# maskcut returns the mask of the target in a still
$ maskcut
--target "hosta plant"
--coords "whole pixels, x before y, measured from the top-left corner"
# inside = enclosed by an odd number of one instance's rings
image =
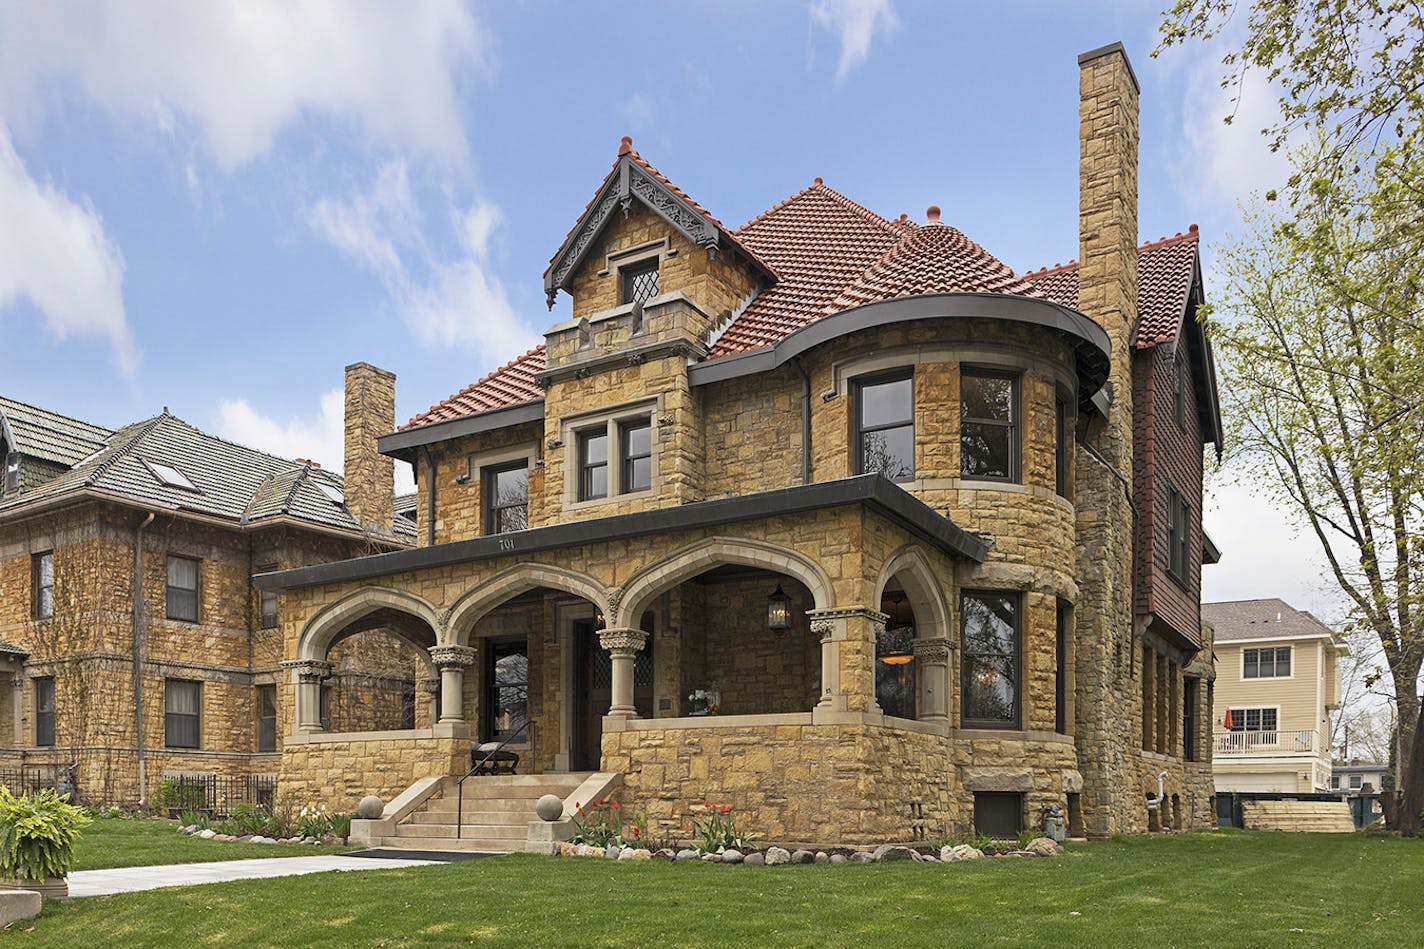
[[[73,847],[81,831],[92,822],[80,808],[71,805],[54,791],[49,789],[18,797],[0,784],[0,876],[30,880],[65,877],[74,865]]]

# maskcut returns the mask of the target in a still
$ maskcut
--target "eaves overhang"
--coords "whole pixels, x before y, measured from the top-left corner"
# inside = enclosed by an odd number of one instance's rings
[[[413,462],[415,451],[419,447],[469,435],[483,433],[529,422],[543,421],[545,400],[540,399],[395,432],[377,438],[378,450],[383,454]]]
[[[825,316],[768,346],[753,351],[693,364],[688,369],[690,385],[698,386],[771,371],[811,349],[853,333],[908,322],[943,320],[994,320],[1040,327],[1061,333],[1069,339],[1074,348],[1080,400],[1085,406],[1103,387],[1109,376],[1111,344],[1107,331],[1086,315],[1051,301],[1020,295],[971,292],[917,295],[870,303]]]
[[[700,529],[863,503],[953,557],[983,563],[989,546],[986,540],[957,526],[953,522],[878,473],[609,517],[554,525],[258,575],[253,582],[261,590],[277,591],[334,583],[363,581],[401,573],[596,543],[618,541],[635,537]]]

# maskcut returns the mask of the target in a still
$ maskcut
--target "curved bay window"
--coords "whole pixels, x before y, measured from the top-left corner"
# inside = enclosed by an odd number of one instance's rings
[[[1019,594],[989,591],[966,591],[961,597],[961,665],[962,725],[967,728],[1020,728],[1019,689],[1021,606]]]
[[[904,370],[856,381],[853,386],[855,431],[856,473],[861,474],[878,472],[895,481],[911,480],[914,476],[914,388],[912,370]]]
[[[485,650],[485,712],[480,716],[484,740],[500,740],[514,736],[526,723],[528,712],[528,650],[527,639],[487,642]]]
[[[883,595],[880,610],[889,617],[884,630],[878,637],[876,645],[876,699],[885,715],[902,718],[916,719],[916,666],[913,648],[915,636],[915,619],[906,594],[899,589],[887,589]]]

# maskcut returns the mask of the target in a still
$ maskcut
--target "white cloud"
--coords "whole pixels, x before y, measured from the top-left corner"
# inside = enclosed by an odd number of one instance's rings
[[[458,0],[433,0],[410,4],[324,0],[132,0],[122,3],[96,4],[75,0],[0,5],[0,112],[14,117],[36,111],[51,91],[77,91],[112,112],[136,116],[165,134],[177,134],[186,122],[195,128],[217,165],[228,171],[268,152],[279,133],[310,112],[348,118],[370,141],[453,160],[463,157],[467,146],[458,101],[456,77],[464,71],[489,65],[490,49],[468,6]]]
[[[837,67],[837,81],[843,81],[849,72],[868,57],[872,43],[877,34],[888,35],[898,27],[898,20],[892,8],[892,0],[811,0],[810,15],[815,24],[838,35],[841,51]]]
[[[126,318],[122,292],[125,260],[106,232],[98,212],[85,201],[75,200],[48,183],[41,183],[32,178],[12,145],[4,122],[0,122],[0,239],[0,312],[26,299],[42,314],[47,326],[60,340],[72,335],[107,337],[120,371],[131,378],[140,360]]]
[[[219,405],[218,434],[223,438],[286,458],[304,458],[320,463],[324,469],[340,473],[344,467],[344,392],[339,387],[322,394],[319,409],[313,418],[292,417],[282,422],[262,415],[244,399],[226,400]],[[414,490],[414,481],[409,464],[396,463],[396,493],[407,493]]]
[[[518,319],[491,262],[491,240],[501,217],[497,206],[476,201],[465,209],[453,208],[447,213],[458,253],[444,259],[423,236],[424,219],[403,162],[395,161],[382,166],[369,188],[344,198],[324,198],[309,209],[309,221],[314,232],[380,278],[404,322],[424,345],[435,347],[463,346],[500,356],[524,349],[536,334]]]

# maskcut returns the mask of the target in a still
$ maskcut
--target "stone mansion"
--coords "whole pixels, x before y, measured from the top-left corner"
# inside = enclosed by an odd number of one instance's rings
[[[689,805],[707,798],[735,805],[744,827],[771,841],[864,842],[921,839],[951,830],[1011,834],[1056,804],[1084,836],[1211,825],[1211,648],[1200,619],[1200,568],[1217,556],[1201,529],[1203,448],[1222,439],[1212,350],[1196,312],[1204,299],[1196,231],[1138,246],[1138,82],[1119,43],[1081,56],[1079,262],[1017,274],[929,209],[924,222],[879,216],[819,180],[737,229],[724,225],[623,140],[614,161],[544,273],[550,303],[567,293],[573,317],[548,328],[544,343],[391,432],[395,379],[366,365],[348,370],[346,503],[359,516],[390,497],[390,455],[416,470],[416,547],[259,575],[257,588],[280,595],[284,661],[278,690],[282,783],[346,809],[367,793],[384,799],[387,824],[415,818],[470,768],[472,742],[505,742],[522,772],[608,786],[670,836],[687,836]],[[341,644],[375,634],[402,650],[426,696],[411,720],[337,730],[323,726],[321,693]]]

